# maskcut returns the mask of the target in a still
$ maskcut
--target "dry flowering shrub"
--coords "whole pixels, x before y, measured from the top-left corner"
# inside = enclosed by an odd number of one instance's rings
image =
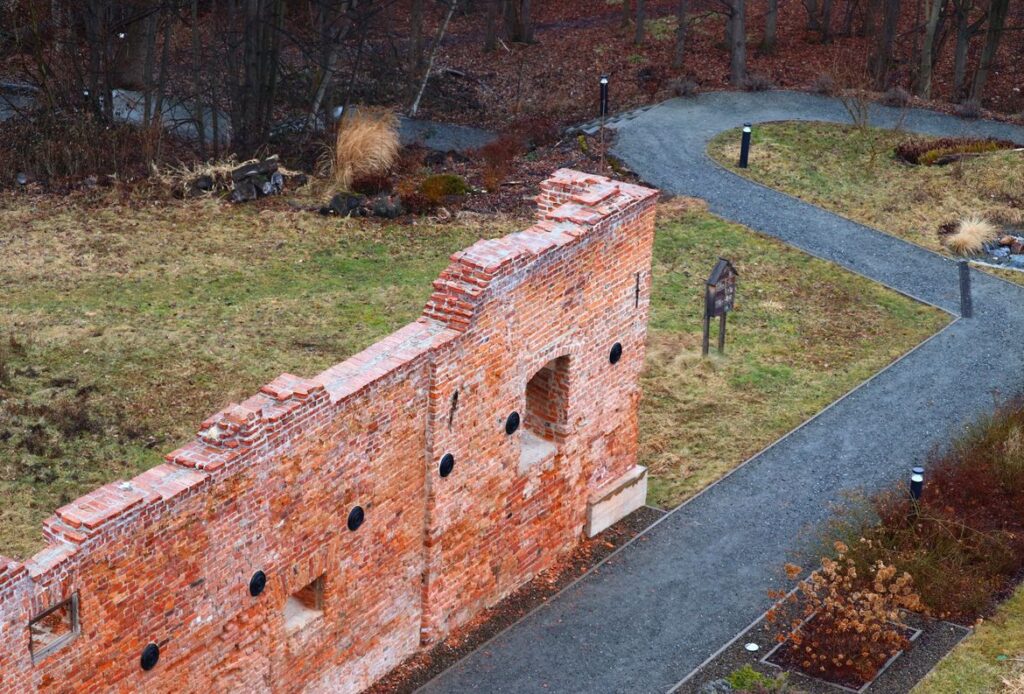
[[[799,583],[795,592],[788,596],[772,595],[776,599],[783,598],[793,609],[785,610],[778,604],[766,617],[767,627],[774,632],[776,640],[784,645],[779,651],[779,658],[805,673],[825,679],[858,686],[872,679],[890,658],[908,646],[905,627],[901,624],[901,610],[923,611],[923,605],[915,591],[913,578],[907,573],[898,573],[895,567],[879,561],[869,567],[867,576],[859,575],[854,561],[848,557],[849,548],[841,542],[835,542],[836,557],[822,559],[822,569]],[[794,580],[801,572],[800,567],[790,564],[786,566],[787,575]]]

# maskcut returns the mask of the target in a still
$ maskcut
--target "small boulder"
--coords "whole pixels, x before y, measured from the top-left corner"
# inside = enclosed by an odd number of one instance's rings
[[[1012,236],[1007,234],[1000,237],[998,241],[1000,246],[1012,246],[1012,245],[1016,239]]]
[[[398,196],[384,194],[376,197],[372,200],[371,207],[373,215],[389,219],[394,219],[404,214],[404,209],[400,199]]]
[[[258,190],[254,182],[249,178],[236,183],[230,197],[231,202],[238,203],[256,200],[258,196]]]
[[[359,212],[366,203],[366,197],[360,194],[342,193],[338,193],[332,197],[326,209],[326,214],[332,214],[340,216],[360,216]]]

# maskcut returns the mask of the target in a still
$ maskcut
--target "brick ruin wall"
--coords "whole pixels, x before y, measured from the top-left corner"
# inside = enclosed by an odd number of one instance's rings
[[[340,692],[361,690],[422,647],[435,642],[570,552],[585,528],[591,535],[642,503],[647,481],[636,463],[638,385],[646,334],[656,191],[562,169],[542,184],[536,225],[501,239],[483,240],[451,257],[420,319],[311,380],[284,374],[240,404],[233,404],[204,423],[196,439],[136,478],[106,485],[57,510],[43,525],[49,546],[23,563],[0,557],[0,694],[46,691],[135,692]],[[30,623],[62,601],[68,635],[48,649],[31,637]],[[160,649],[157,665],[143,670],[143,653],[153,643]],[[249,590],[257,571],[266,576],[263,592]]]

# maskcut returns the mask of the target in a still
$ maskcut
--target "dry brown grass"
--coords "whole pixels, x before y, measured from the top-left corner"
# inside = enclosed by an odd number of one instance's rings
[[[1015,678],[1011,679],[1004,679],[1003,682],[1004,687],[1001,694],[1024,694],[1024,673],[1022,673]]]
[[[958,224],[956,230],[945,238],[944,243],[952,252],[961,255],[976,255],[982,251],[985,244],[995,240],[998,234],[997,227],[981,216],[970,216],[961,220]]]
[[[909,166],[892,157],[893,147],[907,138],[905,132],[870,128],[864,131],[831,123],[765,123],[755,128],[749,168],[742,171],[743,175],[837,213],[935,251],[946,251],[938,233],[942,223],[978,214],[994,224],[1014,226],[1024,223],[1024,151],[1001,151],[943,166]],[[736,164],[740,138],[736,130],[717,136],[708,148],[711,156],[732,169]]]
[[[400,144],[398,132],[398,120],[394,113],[384,110],[362,108],[343,118],[339,126],[331,163],[331,180],[336,187],[342,190],[348,190],[353,180],[360,177],[387,173],[397,159]]]

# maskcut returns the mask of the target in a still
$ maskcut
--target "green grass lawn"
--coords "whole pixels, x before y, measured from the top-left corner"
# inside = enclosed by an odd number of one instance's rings
[[[702,212],[677,214],[664,209],[655,243],[652,305],[647,366],[642,382],[640,462],[651,470],[649,502],[670,508],[687,499],[946,324],[948,317],[829,263],[814,258],[781,243]],[[725,357],[700,358],[703,281],[720,255],[731,259],[739,273],[736,310],[729,318]]]
[[[78,204],[51,197],[7,197],[0,206],[0,243],[5,259],[0,276],[0,496],[0,554],[23,558],[42,547],[40,522],[57,507],[103,483],[136,474],[194,435],[200,421],[233,400],[247,397],[282,371],[312,376],[417,317],[450,253],[484,236],[496,236],[524,227],[529,221],[509,219],[393,226],[325,218],[280,203],[232,207],[209,200],[164,203],[114,202],[105,206]],[[683,500],[945,324],[947,317],[841,270],[702,212],[668,210],[659,223],[649,357],[643,385],[641,460],[652,468],[652,502],[669,507]],[[729,350],[725,358],[699,359],[702,280],[720,254],[734,259],[741,274],[738,309],[731,319]]]
[[[1024,692],[1024,587],[1020,587],[1012,598],[1003,604],[992,619],[983,623],[949,655],[913,690],[914,694],[995,694],[1003,691]],[[1012,690],[1007,683],[1016,683],[1016,688]]]
[[[1024,153],[1003,151],[944,166],[911,166],[894,159],[893,146],[910,137],[906,132],[878,129],[861,130],[851,126],[813,122],[778,122],[757,125],[753,130],[749,169],[742,170],[737,167],[740,137],[738,130],[721,133],[709,144],[709,154],[724,165],[745,176],[839,214],[933,250],[944,252],[937,233],[940,225],[972,215],[981,215],[998,224],[1024,225]]]

